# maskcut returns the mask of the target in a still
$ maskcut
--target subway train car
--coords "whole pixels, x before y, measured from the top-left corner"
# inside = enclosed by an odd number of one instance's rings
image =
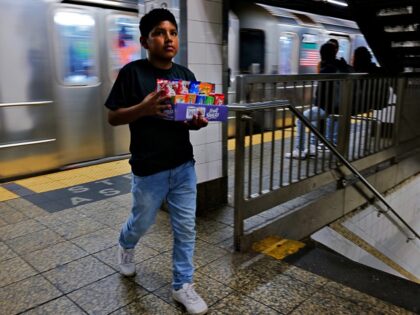
[[[39,172],[77,163],[128,153],[129,132],[127,126],[111,127],[107,124],[104,102],[120,68],[126,63],[145,56],[145,52],[139,45],[138,14],[140,7],[137,0],[112,1],[86,0],[75,1],[41,0],[22,1],[10,0],[1,0],[0,21],[0,70],[0,180]],[[179,20],[179,11],[173,10]]]
[[[344,58],[347,62],[351,63],[353,52],[359,46],[368,46],[364,37],[360,32],[355,22],[341,19],[292,10],[261,4],[242,3],[233,7],[229,14],[229,29],[228,60],[230,72],[229,103],[234,103],[238,101],[236,97],[236,76],[240,74],[276,74],[285,75],[318,73],[317,66],[319,62],[319,47],[328,40],[334,38],[339,42],[338,58]],[[294,94],[303,97],[296,103],[309,105],[313,96],[308,90]],[[229,116],[228,137],[233,137],[235,133],[235,118]],[[262,127],[265,119],[261,117],[257,123]],[[278,123],[284,120],[278,118]],[[287,96],[287,90],[283,95]]]

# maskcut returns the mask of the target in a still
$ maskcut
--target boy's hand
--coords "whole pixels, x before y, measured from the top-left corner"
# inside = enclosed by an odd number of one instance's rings
[[[198,115],[193,115],[193,116],[192,120],[186,122],[190,129],[194,130],[198,130],[202,128],[202,127],[206,127],[208,124],[208,120],[204,117],[200,111],[198,111]]]
[[[139,104],[140,109],[141,107],[142,116],[164,116],[166,115],[162,112],[167,109],[171,109],[171,105],[169,104],[163,104],[166,102],[171,99],[170,98],[170,97],[165,95],[165,91],[161,91],[157,92],[152,92],[145,97],[143,101]]]

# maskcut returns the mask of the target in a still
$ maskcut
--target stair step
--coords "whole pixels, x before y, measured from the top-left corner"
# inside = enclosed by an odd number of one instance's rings
[[[390,71],[402,71],[404,67],[414,67],[418,69],[420,61],[420,47],[391,47],[410,44],[415,44],[420,42],[420,0],[347,0],[349,7],[354,13],[354,17],[366,39],[377,57],[382,62],[382,66]]]
[[[392,48],[392,50],[395,54],[399,56],[414,55],[420,55],[420,47],[396,47]]]
[[[420,68],[420,57],[416,57],[418,58],[402,58],[401,61],[402,65],[405,67]]]
[[[377,23],[379,23],[384,26],[390,26],[407,25],[418,24],[419,20],[418,16],[411,14],[409,15],[388,16],[386,16],[376,17]]]
[[[416,41],[420,40],[420,32],[418,31],[414,31],[416,32],[404,32],[390,33],[386,33],[386,38],[390,41],[400,42],[401,41]]]
[[[359,6],[374,7],[382,8],[391,7],[401,7],[409,5],[413,5],[414,6],[417,2],[417,0],[368,0],[370,1],[362,0],[352,0],[351,2]]]

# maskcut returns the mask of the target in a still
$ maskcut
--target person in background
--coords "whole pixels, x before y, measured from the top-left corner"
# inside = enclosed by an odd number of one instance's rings
[[[335,144],[337,143],[338,129],[338,123],[334,121],[333,114],[338,114],[339,98],[339,86],[338,82],[332,81],[320,81],[318,84],[314,103],[311,108],[304,111],[303,114],[317,128],[319,121],[326,118],[326,131],[325,135],[326,139]],[[298,118],[296,122],[297,130],[297,134],[295,140],[295,148],[289,153],[284,154],[286,158],[304,159],[317,153],[317,141],[311,133],[309,147],[306,142],[306,134],[305,125]],[[349,67],[347,63],[337,62],[336,56],[337,50],[336,46],[332,42],[327,42],[321,46],[320,53],[321,58],[320,67],[320,73],[343,73],[343,71],[349,72]]]
[[[372,93],[363,93],[363,90],[359,88],[355,85],[353,91],[353,105],[351,115],[361,114],[365,111],[375,110],[379,110],[383,109],[386,105],[391,103],[394,101],[389,98],[388,102],[381,101],[379,94],[380,94],[378,89],[372,89]],[[353,67],[355,72],[359,73],[378,74],[382,73],[381,68],[372,62],[372,56],[368,49],[363,46],[361,46],[355,49],[353,59]],[[388,98],[392,95],[394,95],[393,88],[389,85]],[[368,109],[360,105],[364,103],[368,105]]]
[[[168,204],[174,240],[172,262],[173,271],[172,298],[185,306],[189,314],[205,314],[208,309],[207,305],[194,289],[193,280],[194,267],[193,260],[196,233],[195,228],[196,200],[196,175],[194,165],[193,150],[189,137],[189,129],[197,130],[209,123],[200,114],[188,122],[180,122],[165,120],[163,110],[170,109],[169,98],[163,91],[156,92],[156,79],[177,79],[196,81],[194,74],[188,69],[172,62],[179,49],[178,30],[176,20],[170,11],[161,8],[150,11],[140,20],[141,44],[148,52],[148,58],[131,62],[121,69],[105,104],[108,109],[108,121],[112,126],[129,124],[131,137],[130,145],[132,176],[132,190],[133,204],[131,213],[120,231],[118,260],[121,274],[125,276],[133,276],[135,272],[134,249],[140,238],[155,221],[158,210],[165,200]]]
[[[353,72],[353,70],[352,68],[342,56],[339,60],[337,57],[337,55],[339,51],[339,43],[337,39],[333,38],[330,39],[326,42],[334,45],[335,49],[334,59],[335,59],[334,63],[340,73],[346,73]]]
[[[354,51],[353,64],[354,71],[360,73],[366,73],[373,74],[378,73],[380,69],[376,64],[372,62],[372,56],[368,49],[364,46],[360,46]]]

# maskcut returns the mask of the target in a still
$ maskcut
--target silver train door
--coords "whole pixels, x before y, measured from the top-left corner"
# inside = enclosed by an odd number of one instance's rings
[[[47,4],[43,1],[38,0],[28,1],[3,0],[0,12],[0,37],[2,42],[0,49],[0,180],[17,176],[25,175],[56,168],[59,164],[56,153],[56,127],[55,104],[50,86],[51,76],[50,66],[51,62],[49,53],[46,20]]]
[[[100,43],[101,59],[101,81],[103,82],[101,94],[102,96],[101,103],[104,104],[107,98],[120,69],[126,64],[145,56],[144,51],[142,53],[139,41],[140,35],[138,26],[139,18],[136,13],[112,10],[103,10],[101,16],[101,28],[100,38],[103,39]],[[124,154],[129,152],[130,135],[128,125],[112,127],[107,122],[107,109],[103,106],[104,142],[105,144],[106,156],[112,156]]]
[[[51,16],[51,34],[53,39],[54,65],[53,87],[58,111],[57,116],[59,132],[57,141],[59,146],[60,163],[64,165],[100,158],[104,156],[103,131],[103,120],[101,98],[101,89],[98,46],[99,39],[98,30],[98,17],[100,9],[81,6],[61,5],[53,5],[50,12]]]

